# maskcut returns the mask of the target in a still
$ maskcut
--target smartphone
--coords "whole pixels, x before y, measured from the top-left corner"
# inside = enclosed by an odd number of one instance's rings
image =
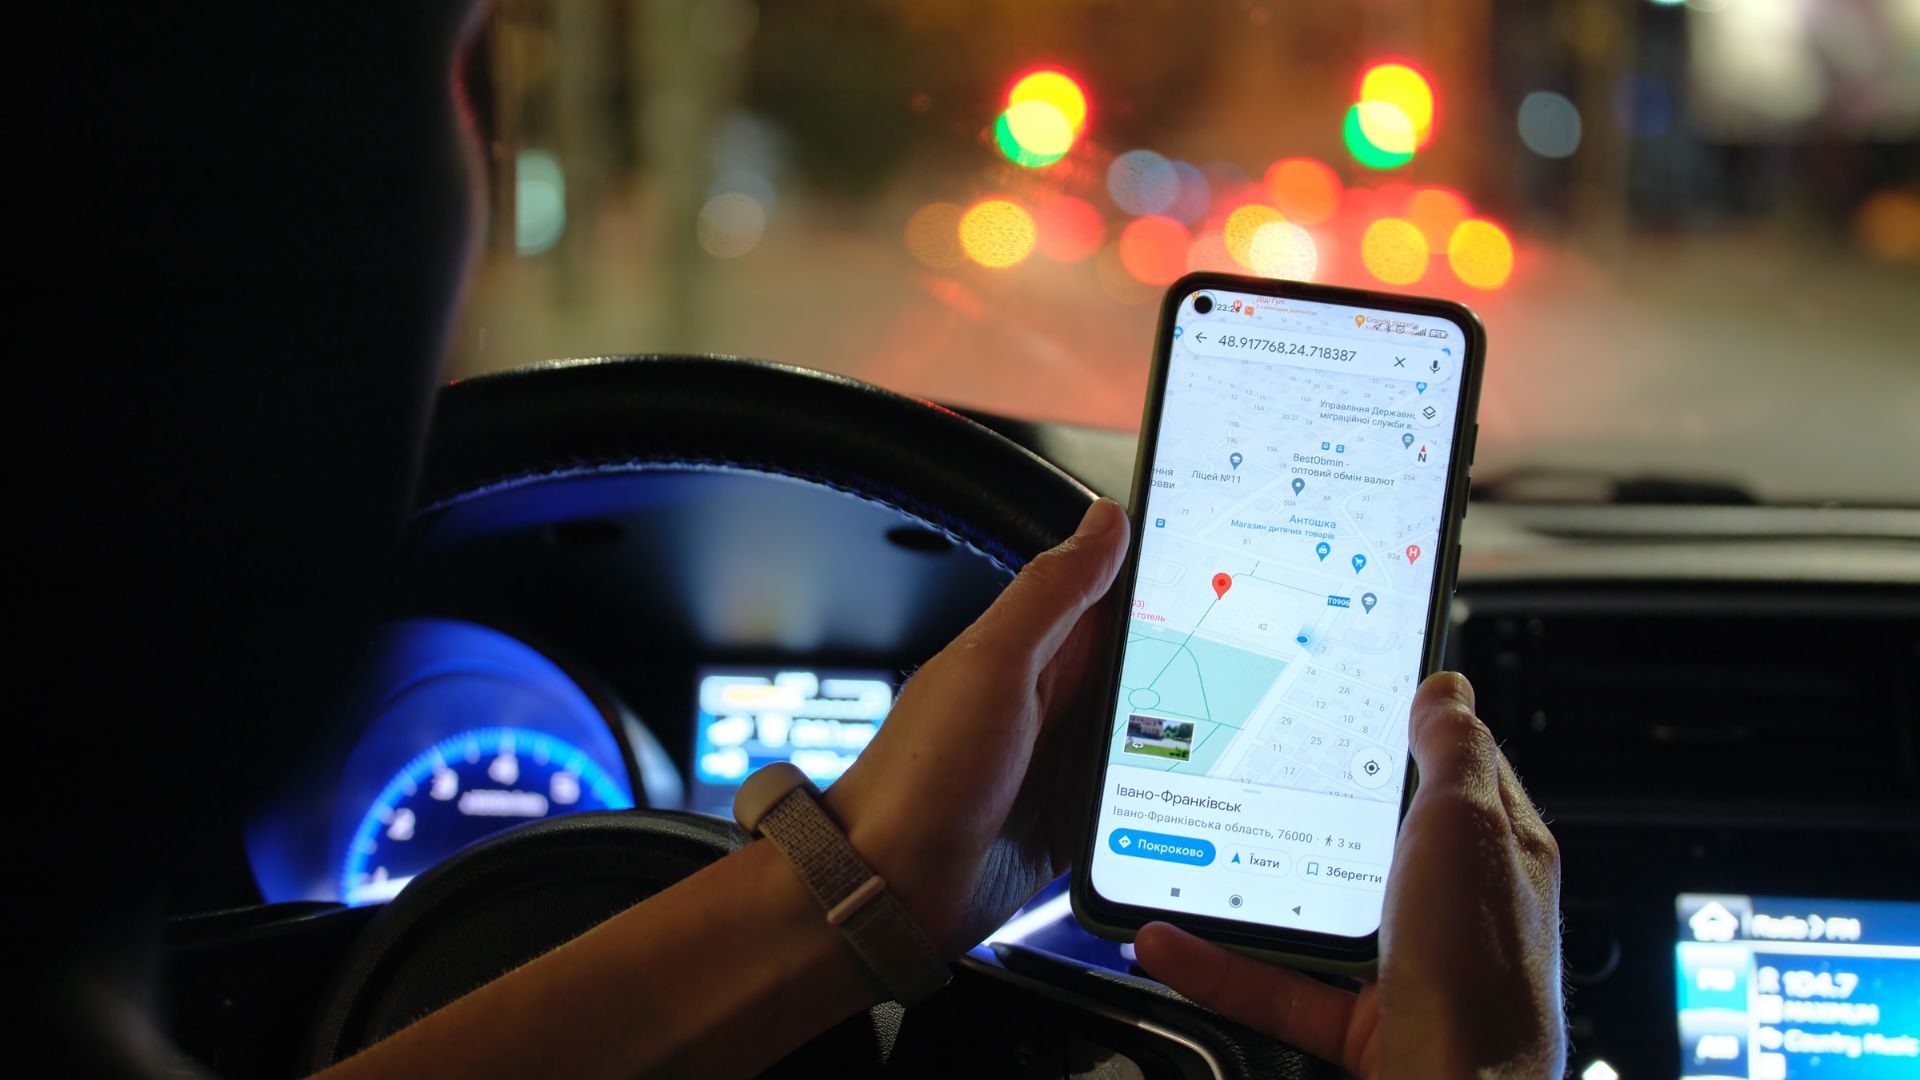
[[[1203,272],[1176,281],[1163,303],[1130,503],[1134,541],[1111,598],[1116,610],[1091,825],[1072,880],[1073,911],[1089,931],[1124,941],[1148,921],[1163,920],[1229,946],[1317,969],[1362,973],[1375,964],[1388,863],[1415,779],[1406,748],[1410,703],[1418,683],[1441,663],[1469,483],[1485,337],[1477,316],[1457,302]]]

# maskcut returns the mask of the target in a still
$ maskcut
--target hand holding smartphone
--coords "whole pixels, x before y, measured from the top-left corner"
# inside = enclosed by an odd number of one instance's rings
[[[1134,543],[1114,591],[1115,630],[1092,824],[1071,885],[1075,916],[1091,931],[1124,940],[1149,921],[1166,921],[1225,944],[1328,970],[1364,971],[1375,963],[1388,862],[1414,780],[1407,756],[1407,718],[1414,689],[1441,661],[1471,463],[1485,335],[1472,311],[1454,302],[1227,275],[1195,274],[1174,283],[1163,305],[1131,500]]]

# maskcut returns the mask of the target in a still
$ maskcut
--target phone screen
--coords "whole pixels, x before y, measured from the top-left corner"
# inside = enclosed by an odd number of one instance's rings
[[[1337,937],[1361,938],[1376,931],[1407,778],[1407,728],[1411,698],[1428,660],[1436,604],[1444,602],[1449,475],[1462,423],[1468,353],[1479,339],[1452,317],[1207,288],[1183,296],[1171,321],[1158,421],[1146,424],[1148,466],[1125,633],[1089,869],[1092,889],[1107,902]]]

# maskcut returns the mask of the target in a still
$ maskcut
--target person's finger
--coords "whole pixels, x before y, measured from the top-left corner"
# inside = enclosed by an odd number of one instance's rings
[[[1143,927],[1136,936],[1135,949],[1140,965],[1154,977],[1194,1001],[1236,1021],[1265,1032],[1323,1060],[1343,1065],[1348,1034],[1356,999],[1354,994],[1319,982],[1291,970],[1253,960],[1196,937],[1169,924],[1155,922]]]
[[[1549,882],[1558,882],[1560,855],[1558,843],[1504,754],[1500,754],[1498,760],[1500,791],[1515,838],[1526,858],[1529,875],[1538,891],[1544,893]]]
[[[1115,502],[1102,498],[1090,505],[1073,537],[1034,558],[965,635],[972,647],[993,652],[1005,663],[1020,663],[1032,671],[1050,661],[1084,612],[1110,587],[1126,549],[1128,530],[1126,515]]]
[[[1496,755],[1500,794],[1509,816],[1518,832],[1535,827],[1544,828],[1544,821],[1530,796],[1503,752]]]
[[[1039,674],[1036,684],[1044,724],[1052,721],[1057,714],[1066,711],[1060,706],[1082,702],[1088,696],[1081,693],[1084,681],[1099,665],[1104,646],[1109,645],[1110,614],[1097,603],[1087,609],[1069,630],[1053,658]]]
[[[1456,672],[1439,672],[1424,681],[1415,695],[1410,722],[1409,750],[1419,770],[1421,790],[1458,792],[1499,807],[1497,749],[1489,730],[1474,714],[1474,695],[1470,683]]]

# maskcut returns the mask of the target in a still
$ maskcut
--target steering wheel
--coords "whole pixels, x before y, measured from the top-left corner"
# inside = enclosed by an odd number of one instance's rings
[[[789,366],[730,358],[629,356],[553,362],[452,383],[440,394],[416,503],[418,520],[507,491],[585,476],[665,470],[712,469],[776,475],[836,490],[895,510],[973,550],[1010,574],[1070,534],[1094,496],[1085,486],[1026,449],[949,410],[842,377]],[[315,1068],[337,1061],[671,884],[746,841],[732,823],[696,814],[638,810],[569,816],[528,824],[470,846],[408,885],[360,937],[329,999],[308,1057]],[[1105,1046],[1184,1075],[1318,1076],[1318,1064],[1263,1036],[1220,1019],[1146,980],[1095,972],[1016,947],[995,946],[962,959],[954,986],[910,1014],[886,1004],[821,1036],[775,1070],[800,1075],[999,1071],[981,1058],[978,1024],[1070,1026]]]

